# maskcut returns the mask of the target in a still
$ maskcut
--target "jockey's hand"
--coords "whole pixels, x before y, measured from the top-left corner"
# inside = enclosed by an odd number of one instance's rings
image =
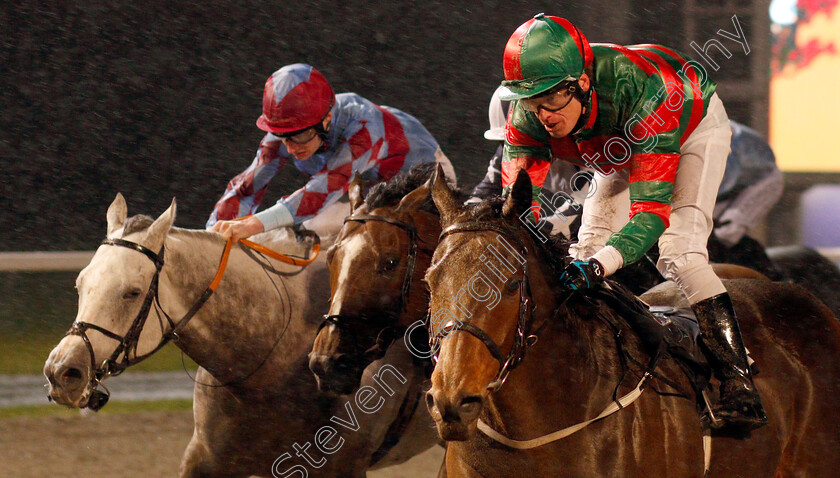
[[[573,261],[564,270],[560,277],[560,281],[563,287],[572,290],[577,290],[593,288],[598,286],[604,279],[604,269],[600,262],[595,259],[591,259],[588,261]]]
[[[264,232],[264,225],[256,217],[252,216],[243,220],[235,221],[219,221],[212,226],[211,230],[220,233],[226,239],[233,238],[234,243],[258,233]]]

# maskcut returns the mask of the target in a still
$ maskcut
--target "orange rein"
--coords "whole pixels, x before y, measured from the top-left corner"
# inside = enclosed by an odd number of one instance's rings
[[[320,251],[320,241],[314,245],[311,253],[311,257],[305,259],[289,256],[278,252],[259,244],[242,238],[239,242],[246,246],[271,258],[291,265],[304,267],[315,261]],[[218,271],[216,275],[208,288],[212,291],[215,291],[221,280],[224,274],[233,242],[232,239],[228,239],[223,252]]]

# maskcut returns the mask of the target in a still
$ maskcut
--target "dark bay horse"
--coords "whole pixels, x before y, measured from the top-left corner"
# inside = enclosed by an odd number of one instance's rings
[[[428,308],[428,291],[422,281],[440,232],[440,218],[432,201],[427,180],[434,171],[434,165],[423,165],[373,188],[363,201],[361,191],[363,186],[355,180],[350,189],[352,212],[328,254],[332,295],[327,319],[314,342],[309,366],[317,377],[322,390],[334,390],[347,394],[358,386],[362,371],[393,342],[402,343],[411,349],[417,359],[425,365],[431,365],[424,319]]]
[[[385,363],[412,362],[409,354],[392,349],[382,360],[372,364],[361,380],[368,393],[361,402],[358,396],[321,395],[308,368],[308,355],[328,299],[328,272],[323,255],[305,269],[256,255],[252,250],[235,245],[217,290],[178,334],[177,345],[199,365],[193,401],[195,431],[182,460],[180,477],[306,476],[365,477],[366,470],[400,463],[430,446],[435,440],[402,441],[392,446],[384,457],[377,456],[393,422],[397,421],[409,397],[414,404],[417,396],[401,384],[425,380],[413,368],[402,368],[400,377],[385,373]],[[177,325],[204,292],[217,271],[225,242],[218,233],[174,228],[175,204],[155,220],[141,215],[128,219],[125,201],[119,194],[107,211],[107,239],[78,278],[79,308],[73,334],[66,335],[50,354],[44,368],[53,401],[71,407],[101,407],[94,374],[103,370],[102,362],[124,343],[131,364],[153,351],[172,327],[163,312]],[[311,244],[300,240],[287,228],[259,236],[258,241],[275,250],[302,256]],[[421,416],[400,426],[408,434],[430,435],[429,418]],[[135,320],[147,312],[145,322]]]
[[[561,440],[523,450],[515,441],[509,446],[487,436],[494,432],[513,440],[531,440],[594,418],[606,407],[641,383],[647,361],[642,345],[610,307],[583,294],[561,290],[557,278],[564,262],[551,249],[535,242],[517,219],[531,206],[530,179],[521,171],[510,195],[504,202],[486,202],[467,210],[454,199],[444,181],[435,181],[432,194],[442,217],[443,233],[426,276],[431,292],[429,334],[442,343],[427,402],[441,436],[448,442],[445,466],[448,477],[580,477],[587,476],[658,477],[703,477],[704,467],[703,436],[694,400],[674,395],[690,389],[671,357],[662,358],[654,377],[635,402]],[[725,282],[736,308],[747,343],[762,371],[756,378],[770,422],[747,437],[712,437],[710,475],[725,477],[835,477],[840,463],[840,415],[835,411],[840,388],[840,327],[827,307],[802,288],[792,284],[740,279]],[[673,284],[670,292],[648,296],[648,300],[674,301]],[[669,378],[676,390],[662,382],[659,377]]]

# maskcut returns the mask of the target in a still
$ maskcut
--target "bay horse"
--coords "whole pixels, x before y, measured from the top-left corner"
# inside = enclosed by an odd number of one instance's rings
[[[422,281],[441,230],[439,214],[431,198],[428,180],[434,171],[434,165],[421,165],[402,175],[376,186],[363,198],[364,185],[357,181],[352,182],[349,191],[352,214],[346,221],[328,255],[331,278],[330,311],[315,340],[310,358],[310,368],[316,376],[321,390],[348,393],[357,388],[362,371],[385,350],[387,344],[402,338],[418,359],[430,357],[424,323],[428,307],[428,291]],[[723,278],[744,277],[768,279],[759,273],[742,266],[715,264],[715,271]],[[653,269],[654,276],[643,271],[628,275],[626,280],[648,285],[645,290],[661,282],[661,276]],[[462,191],[456,191],[460,201],[466,197]]]
[[[321,390],[348,393],[359,386],[362,371],[392,343],[403,343],[423,366],[431,365],[425,321],[428,304],[428,292],[422,281],[440,232],[440,219],[430,195],[428,179],[434,171],[434,165],[421,165],[371,189],[366,198],[362,197],[363,185],[357,181],[352,182],[349,192],[352,213],[347,219],[328,255],[331,290],[330,308],[325,321],[314,342],[310,358],[310,368],[317,378]]]
[[[567,260],[532,238],[518,218],[531,207],[532,188],[526,172],[520,171],[508,199],[463,208],[443,181],[435,180],[432,195],[442,218],[443,232],[426,277],[430,290],[430,334],[441,346],[426,403],[447,446],[445,469],[448,477],[704,476],[703,436],[694,399],[686,399],[687,381],[668,354],[661,360],[652,377],[647,376],[646,354],[637,336],[628,331],[613,308],[587,294],[562,290],[557,279]],[[840,388],[840,326],[825,305],[799,286],[785,283],[741,279],[726,281],[747,343],[761,370],[756,379],[770,422],[747,437],[712,435],[710,477],[834,477],[840,464],[840,415],[835,411]],[[525,442],[595,418],[619,396],[641,391],[636,402],[622,401],[624,408],[559,440],[533,447]],[[652,302],[670,294],[645,296]]]
[[[195,431],[181,461],[180,477],[307,476],[364,477],[367,470],[397,464],[422,451],[411,439],[389,444],[387,455],[381,456],[380,448],[408,399],[416,396],[399,381],[418,382],[416,369],[401,367],[401,376],[382,374],[386,363],[412,363],[408,354],[395,349],[368,370],[361,383],[381,395],[359,405],[359,397],[320,394],[309,370],[307,356],[327,302],[328,271],[322,255],[304,269],[263,257],[244,247],[234,246],[218,288],[185,326],[179,322],[197,304],[217,272],[225,242],[218,233],[173,227],[176,211],[175,202],[155,221],[145,215],[128,218],[125,200],[119,193],[107,212],[107,239],[78,277],[79,309],[72,329],[51,352],[44,368],[52,401],[69,407],[98,409],[104,404],[98,382],[153,353],[175,327],[179,327],[174,343],[200,366],[196,375],[193,406]],[[256,237],[268,247],[289,254],[302,254],[312,246],[286,228]],[[400,425],[407,435],[428,434],[428,418]],[[373,414],[370,407],[380,397],[380,408]]]

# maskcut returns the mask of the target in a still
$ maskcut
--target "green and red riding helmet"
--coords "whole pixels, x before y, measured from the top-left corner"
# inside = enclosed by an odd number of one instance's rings
[[[585,68],[592,65],[594,57],[586,37],[568,20],[555,16],[546,16],[541,13],[517,28],[508,41],[505,49],[503,64],[505,78],[499,98],[508,101],[536,96],[549,91],[560,83],[579,79]]]

